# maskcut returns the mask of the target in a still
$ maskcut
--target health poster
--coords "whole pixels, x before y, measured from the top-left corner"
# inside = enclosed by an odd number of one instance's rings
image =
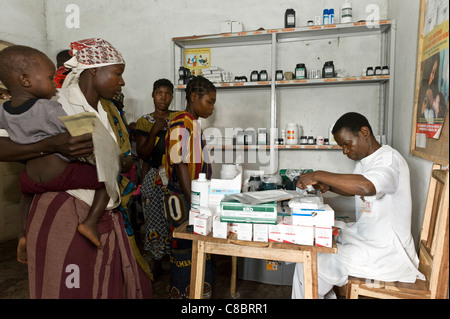
[[[210,67],[211,65],[211,48],[202,48],[200,49],[191,49],[185,50],[185,54],[184,67],[190,69],[192,75],[198,75],[198,70]]]
[[[439,139],[446,115],[448,107],[449,93],[449,35],[448,2],[437,0],[427,0],[427,8],[425,16],[424,33],[422,52],[421,71],[422,69],[419,91],[417,110],[416,134],[424,134],[427,138]]]

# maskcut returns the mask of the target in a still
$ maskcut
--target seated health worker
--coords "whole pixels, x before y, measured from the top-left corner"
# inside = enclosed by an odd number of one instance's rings
[[[382,281],[392,282],[397,281],[412,283],[425,277],[418,271],[418,259],[411,233],[411,206],[410,175],[407,163],[398,151],[387,145],[381,146],[374,137],[372,129],[368,121],[363,115],[356,113],[347,113],[338,120],[332,130],[335,140],[343,149],[344,155],[357,162],[353,174],[341,174],[319,171],[300,175],[296,186],[304,190],[310,184],[322,192],[331,191],[344,196],[355,196],[356,223],[340,224],[341,233],[337,240],[338,254],[318,254],[318,279],[319,298],[335,298],[332,286],[342,286],[346,284],[349,276],[353,276]],[[303,279],[303,264],[297,264],[294,272],[292,298],[304,298]]]

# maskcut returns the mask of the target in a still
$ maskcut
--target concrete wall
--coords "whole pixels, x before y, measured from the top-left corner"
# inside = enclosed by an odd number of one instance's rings
[[[404,1],[392,0],[389,3],[389,10],[390,16],[395,18],[397,22],[397,52],[395,73],[396,75],[394,102],[394,121],[395,125],[393,134],[394,136],[393,147],[397,149],[405,158],[408,162],[411,174],[411,185],[413,202],[412,225],[412,232],[417,244],[420,235],[431,168],[433,163],[414,156],[410,155],[410,142],[412,127],[414,103],[417,51],[419,27],[420,0],[408,1],[408,5],[405,5]]]
[[[47,38],[46,25],[45,0],[0,0],[0,7],[2,12],[0,22],[0,40],[14,44],[29,45],[45,52],[47,51]]]

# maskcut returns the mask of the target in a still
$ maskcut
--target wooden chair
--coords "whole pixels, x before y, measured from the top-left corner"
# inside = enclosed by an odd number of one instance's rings
[[[448,171],[441,170],[439,165],[434,164],[432,169],[423,223],[420,240],[419,255],[419,270],[426,276],[426,281],[418,280],[413,284],[396,282],[375,282],[359,278],[349,277],[347,288],[347,299],[358,299],[358,296],[363,296],[384,299],[447,299],[449,279],[449,177]]]

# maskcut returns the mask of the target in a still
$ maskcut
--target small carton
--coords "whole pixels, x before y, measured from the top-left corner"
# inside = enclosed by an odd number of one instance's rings
[[[198,214],[194,219],[194,232],[195,234],[207,236],[211,232],[212,224],[212,216],[203,214]]]
[[[275,225],[269,225],[268,227],[269,237],[269,241],[272,242],[283,242],[283,230],[282,217],[279,216],[277,219],[277,224]]]
[[[223,21],[221,24],[221,33],[231,33],[232,31],[232,21],[230,20],[226,20],[228,21]]]
[[[301,245],[307,245],[311,246],[314,245],[314,227],[312,226],[292,225],[292,217],[284,217],[283,222],[284,227],[283,228],[283,242]]]
[[[213,237],[218,238],[227,239],[230,232],[230,230],[229,223],[222,222],[220,221],[220,217],[219,215],[215,215],[214,217],[213,215]]]
[[[195,219],[200,213],[197,211],[191,209],[189,212],[189,225],[194,225],[195,221]]]
[[[266,224],[253,224],[253,241],[258,242],[268,242],[268,225]]]
[[[296,225],[311,226],[328,227],[332,227],[334,224],[334,220],[335,214],[333,209],[327,204],[322,204],[324,205],[320,205],[318,209],[294,208],[292,209],[293,217],[293,224]]]
[[[327,247],[332,247],[332,243],[333,229],[332,227],[315,227],[315,244],[316,246]]]
[[[247,241],[252,241],[253,235],[253,224],[249,223],[239,223],[238,225],[237,238],[238,240]]]
[[[224,196],[231,194],[241,193],[242,183],[242,172],[235,177],[235,178],[231,180],[219,179],[211,179],[210,184],[209,191],[208,204],[212,211],[213,210],[220,211],[220,203]]]
[[[229,225],[230,233],[237,234],[238,230],[238,225],[240,224],[236,223],[226,223]]]
[[[240,32],[244,31],[243,30],[243,25],[242,21],[231,21],[231,28],[233,33]]]

